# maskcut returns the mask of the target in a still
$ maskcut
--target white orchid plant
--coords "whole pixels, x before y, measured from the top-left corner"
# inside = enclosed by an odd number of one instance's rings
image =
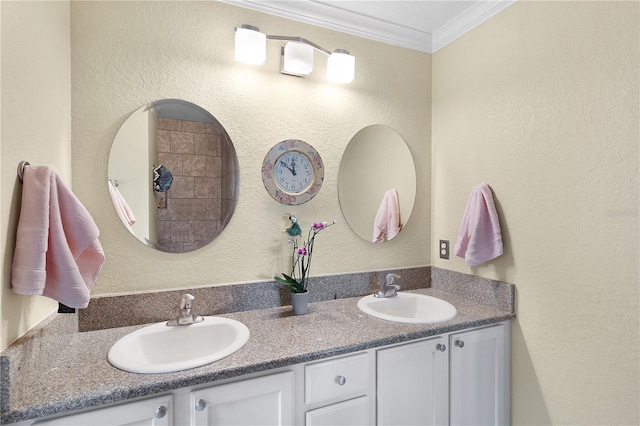
[[[312,258],[315,239],[316,235],[323,230],[337,223],[335,219],[331,223],[327,222],[314,222],[311,226],[306,240],[304,240],[300,246],[296,237],[301,235],[302,232],[294,212],[289,217],[291,224],[285,231],[290,235],[288,242],[293,245],[292,260],[292,269],[289,275],[282,273],[282,277],[274,276],[275,281],[282,285],[287,286],[292,293],[305,293],[308,289],[308,284],[309,274]]]

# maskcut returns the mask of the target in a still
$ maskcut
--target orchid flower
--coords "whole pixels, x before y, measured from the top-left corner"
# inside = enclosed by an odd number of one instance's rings
[[[303,242],[302,246],[299,246],[297,239],[289,238],[288,242],[293,245],[292,268],[290,275],[282,274],[283,278],[275,276],[274,279],[280,284],[288,286],[293,293],[303,293],[307,291],[307,287],[315,237],[319,232],[328,227],[337,223],[334,219],[331,223],[325,222],[314,222],[311,226],[308,235],[307,240]]]

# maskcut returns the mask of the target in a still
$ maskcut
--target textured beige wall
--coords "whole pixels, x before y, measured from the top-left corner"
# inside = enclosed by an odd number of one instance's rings
[[[433,265],[516,283],[518,320],[512,326],[512,424],[639,424],[639,229],[638,225],[639,107],[639,2],[520,2],[433,55],[433,194],[432,247],[441,238],[456,239],[459,224],[471,188],[484,181],[494,188],[503,227],[505,255],[486,265],[469,269],[459,257],[446,262],[433,253]]]
[[[10,288],[11,263],[14,250],[22,187],[17,178],[16,171],[19,161],[26,160],[33,164],[52,165],[67,183],[71,184],[71,155],[70,132],[71,125],[70,74],[70,10],[68,2],[12,2],[2,1],[0,5],[1,11],[1,53],[2,59],[1,82],[1,177],[0,196],[2,200],[0,240],[2,287],[0,291],[0,310],[1,326],[0,351],[58,307],[56,302],[43,297],[15,295]]]
[[[295,211],[306,229],[312,221],[337,219],[341,224],[327,231],[317,240],[312,275],[423,265],[430,262],[430,116],[431,56],[215,2],[71,2],[73,191],[85,203],[101,230],[101,238],[107,260],[92,295],[269,279],[289,268],[289,252],[283,233],[288,212]],[[237,150],[240,169],[240,197],[236,211],[226,230],[213,243],[198,251],[176,255],[157,252],[142,245],[124,229],[111,206],[106,192],[107,160],[112,139],[127,116],[145,103],[161,98],[179,98],[198,104],[212,113],[227,130]],[[389,243],[377,246],[357,238],[342,219],[337,194],[337,176],[342,152],[353,135],[370,124],[384,124],[396,130],[406,140],[416,161],[418,194],[413,215],[402,234]],[[244,23],[256,25],[265,33],[302,36],[330,49],[345,48],[356,57],[356,75],[353,84],[335,85],[325,82],[326,57],[316,52],[314,73],[303,79],[279,74],[279,42],[269,42],[267,63],[258,69],[234,61],[234,28]],[[304,140],[314,146],[323,157],[326,178],[319,194],[307,204],[288,208],[274,201],[264,189],[260,174],[263,157],[276,142],[292,138]]]

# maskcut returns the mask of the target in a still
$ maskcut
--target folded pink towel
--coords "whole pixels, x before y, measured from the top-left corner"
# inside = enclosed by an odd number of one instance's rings
[[[73,308],[87,308],[90,296],[90,291],[104,263],[104,253],[98,239],[99,231],[89,213],[52,168],[43,166],[30,166],[25,168],[22,201],[12,268],[11,284],[15,293],[26,295],[45,295]]]
[[[396,189],[390,189],[384,194],[377,213],[374,220],[373,231],[373,237],[372,242],[377,243],[391,239],[398,235],[402,228],[398,196]]]
[[[132,234],[133,232],[131,227],[136,221],[135,217],[133,213],[125,199],[117,188],[113,185],[111,181],[108,181],[109,191],[112,202],[117,214],[122,222]]]
[[[495,207],[491,190],[488,185],[483,183],[473,189],[463,216],[454,250],[456,255],[465,259],[465,263],[470,266],[482,264],[503,254],[503,246],[498,216]]]

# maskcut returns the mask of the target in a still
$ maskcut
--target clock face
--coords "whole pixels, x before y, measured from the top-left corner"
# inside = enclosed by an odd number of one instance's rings
[[[276,183],[282,190],[291,193],[301,193],[306,191],[313,182],[313,168],[310,160],[302,152],[290,151],[279,157],[274,165],[274,175]]]
[[[319,191],[324,179],[324,167],[321,157],[313,147],[305,142],[291,139],[283,141],[272,147],[264,158],[262,169],[262,178],[266,190],[274,199],[283,204],[290,205],[297,205],[305,203],[314,197]]]

